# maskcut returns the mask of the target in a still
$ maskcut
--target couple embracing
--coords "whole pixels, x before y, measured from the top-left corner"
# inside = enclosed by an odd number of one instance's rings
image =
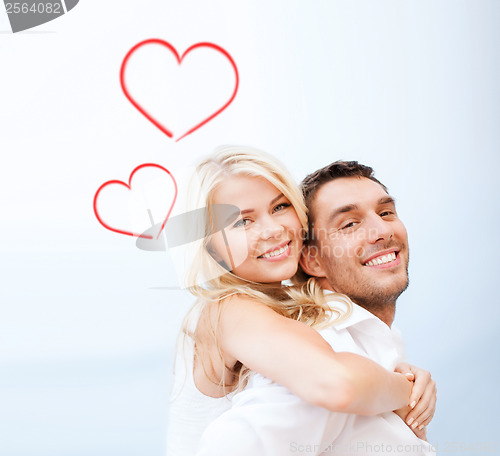
[[[199,164],[196,171],[199,183],[195,189],[198,203],[207,208],[202,222],[205,232],[189,272],[191,292],[198,298],[185,320],[177,352],[167,443],[167,456],[207,456],[368,455],[390,453],[398,455],[427,455],[436,452],[426,439],[426,427],[434,415],[437,389],[428,372],[403,362],[403,344],[399,332],[392,327],[397,299],[408,285],[409,250],[406,230],[396,211],[395,204],[386,187],[374,177],[372,168],[353,162],[337,161],[307,176],[299,189],[282,164],[269,155],[247,147],[224,146]]]

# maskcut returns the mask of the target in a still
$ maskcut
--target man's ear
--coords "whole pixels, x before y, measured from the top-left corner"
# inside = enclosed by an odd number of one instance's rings
[[[322,265],[319,247],[313,245],[309,246],[304,246],[302,250],[300,259],[299,261],[302,268],[308,275],[320,278],[326,277],[326,275]]]

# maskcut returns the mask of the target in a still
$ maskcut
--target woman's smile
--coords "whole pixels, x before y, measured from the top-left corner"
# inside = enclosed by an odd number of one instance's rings
[[[291,241],[287,241],[282,243],[276,247],[271,248],[263,254],[257,257],[260,259],[271,261],[279,261],[289,256],[290,252],[290,247]]]

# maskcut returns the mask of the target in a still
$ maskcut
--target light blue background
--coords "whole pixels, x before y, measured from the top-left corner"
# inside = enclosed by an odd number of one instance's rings
[[[500,103],[500,3],[496,1],[212,1],[173,2],[117,0],[104,2],[85,0],[62,18],[22,34],[11,35],[4,10],[0,13],[0,100],[0,231],[0,454],[10,456],[164,455],[173,352],[178,326],[192,299],[176,289],[174,269],[165,254],[136,250],[134,240],[104,230],[93,217],[92,198],[100,184],[110,179],[125,179],[139,163],[156,162],[173,169],[186,167],[221,143],[251,144],[277,155],[298,179],[336,159],[356,159],[371,166],[397,199],[399,211],[409,230],[411,249],[411,286],[398,303],[396,324],[404,332],[410,361],[430,370],[438,383],[438,410],[428,433],[442,454],[498,454],[499,300],[496,285],[498,270]],[[132,45],[151,36],[166,39],[182,51],[195,42],[212,41],[228,49],[240,69],[241,85],[235,102],[215,120],[176,145],[136,113],[120,91],[117,73],[122,59]],[[473,444],[486,451],[470,451]]]

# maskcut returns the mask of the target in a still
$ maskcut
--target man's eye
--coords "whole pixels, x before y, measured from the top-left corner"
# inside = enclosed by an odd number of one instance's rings
[[[380,216],[383,217],[387,216],[394,215],[394,212],[392,211],[386,210],[388,211],[384,211],[380,213]]]
[[[356,222],[350,222],[346,224],[341,227],[341,231],[342,230],[351,228],[355,226]]]
[[[233,226],[233,228],[243,227],[248,225],[250,223],[250,219],[246,218],[245,218],[237,221]]]
[[[273,212],[277,212],[285,209],[291,206],[291,204],[289,203],[279,203],[273,210]]]

